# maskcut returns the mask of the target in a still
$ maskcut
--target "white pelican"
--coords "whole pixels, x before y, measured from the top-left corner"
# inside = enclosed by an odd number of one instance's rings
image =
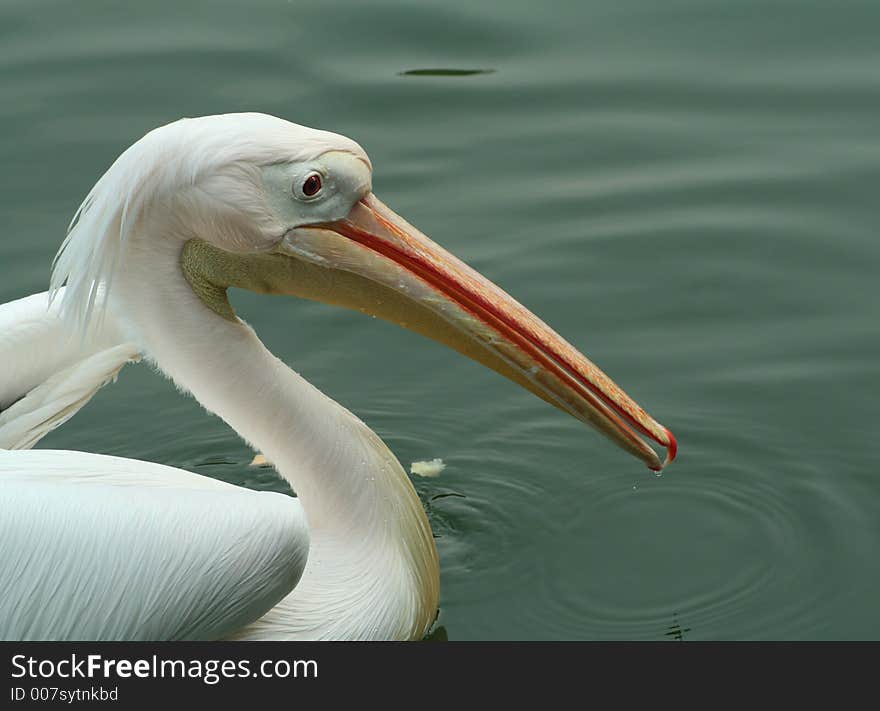
[[[440,569],[429,523],[407,475],[383,442],[359,419],[314,388],[267,350],[250,327],[237,317],[225,294],[229,286],[324,301],[378,316],[431,337],[499,372],[557,407],[594,427],[655,470],[665,465],[644,437],[667,449],[666,462],[675,457],[675,439],[587,359],[515,300],[397,216],[371,193],[372,163],[357,142],[262,114],[233,114],[181,120],[148,133],[119,157],[83,201],[56,260],[52,278],[53,302],[43,293],[0,307],[0,437],[9,451],[0,452],[0,638],[11,639],[419,639],[436,618]],[[155,463],[86,453],[26,449],[80,406],[128,360],[142,355],[272,461],[298,497],[249,490]]]

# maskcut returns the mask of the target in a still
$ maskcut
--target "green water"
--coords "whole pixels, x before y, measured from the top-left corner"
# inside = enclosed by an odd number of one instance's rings
[[[591,357],[679,437],[680,459],[659,478],[572,419],[475,364],[393,326],[318,305],[236,293],[236,304],[274,352],[373,426],[403,462],[442,456],[449,468],[438,478],[416,480],[438,538],[443,574],[440,623],[450,639],[880,638],[880,474],[874,436],[878,374],[878,183],[880,179],[880,5],[876,1],[666,0],[368,2],[169,2],[5,0],[0,12],[0,302],[46,289],[50,262],[75,207],[114,156],[149,129],[179,117],[253,109],[351,135],[374,159],[376,193],[401,214],[512,293]],[[229,429],[144,366],[136,365],[42,445],[148,458],[258,488],[283,489],[271,470],[248,469],[251,453]]]

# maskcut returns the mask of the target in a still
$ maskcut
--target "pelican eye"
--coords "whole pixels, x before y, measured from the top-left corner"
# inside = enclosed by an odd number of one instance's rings
[[[313,172],[306,177],[302,184],[301,189],[303,195],[308,198],[316,196],[321,191],[322,185],[322,180],[320,174]]]

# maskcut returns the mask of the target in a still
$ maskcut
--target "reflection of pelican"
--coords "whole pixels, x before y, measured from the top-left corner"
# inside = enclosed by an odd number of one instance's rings
[[[129,359],[141,353],[270,459],[299,496],[255,492],[159,464],[77,452],[11,451],[0,454],[0,632],[4,638],[420,638],[430,626],[438,606],[439,567],[430,527],[413,487],[395,458],[370,429],[275,358],[233,310],[226,295],[228,286],[324,301],[378,316],[433,338],[488,366],[598,430],[655,469],[663,465],[640,434],[675,452],[674,439],[589,361],[511,297],[406,223],[372,195],[370,159],[354,141],[260,114],[242,114],[183,120],[153,131],[122,154],[87,197],[54,266],[53,287],[67,286],[48,314],[41,295],[0,308],[2,371],[0,406],[9,406],[0,422],[8,446],[28,446],[74,411]]]

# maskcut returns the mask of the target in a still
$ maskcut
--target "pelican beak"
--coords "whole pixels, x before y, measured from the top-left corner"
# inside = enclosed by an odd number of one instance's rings
[[[562,410],[599,430],[616,444],[658,471],[675,459],[677,444],[671,432],[651,418],[644,410],[591,361],[508,294],[407,223],[370,193],[356,204],[346,217],[335,222],[296,228],[285,236],[276,251],[321,268],[334,276],[311,279],[300,276],[297,294],[353,308],[392,321],[443,343],[497,371]],[[649,440],[667,450],[662,462]],[[320,285],[303,286],[308,281],[320,281]]]

